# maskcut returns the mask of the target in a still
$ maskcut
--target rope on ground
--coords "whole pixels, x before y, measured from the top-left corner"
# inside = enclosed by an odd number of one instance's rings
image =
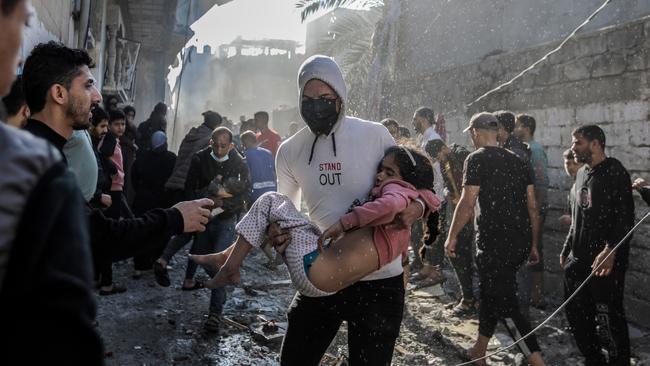
[[[542,322],[527,334],[507,346],[500,348],[493,352],[482,357],[458,364],[456,366],[470,365],[475,362],[485,360],[495,355],[506,351],[512,348],[533,334],[540,329],[562,310],[577,294],[582,289],[601,267],[612,254],[626,241],[645,219],[650,218],[650,211],[648,211],[643,218],[637,222],[635,226],[630,230],[596,268],[594,268],[590,274],[572,294],[551,314]]]
[[[510,85],[515,81],[520,78],[541,63],[545,61],[552,55],[557,52],[571,39],[586,25],[602,10],[613,0],[607,0],[598,8],[581,24],[570,33],[557,47],[546,54],[527,68],[522,71],[510,80],[485,93],[470,103],[465,106],[469,108],[469,107],[493,93],[498,91]]]

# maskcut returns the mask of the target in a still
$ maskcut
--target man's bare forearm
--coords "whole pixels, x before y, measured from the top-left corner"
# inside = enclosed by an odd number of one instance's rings
[[[464,195],[462,195],[454,213],[452,221],[449,232],[449,236],[454,238],[458,236],[460,232],[465,226],[473,216],[475,202],[473,202]]]

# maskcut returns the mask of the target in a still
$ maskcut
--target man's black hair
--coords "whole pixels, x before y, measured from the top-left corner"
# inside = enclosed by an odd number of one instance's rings
[[[118,109],[114,110],[110,110],[109,113],[109,124],[117,120],[126,120],[126,118],[125,113]]]
[[[133,106],[129,105],[128,105],[123,108],[123,111],[125,115],[131,113],[131,111],[134,115],[136,114],[136,110]]]
[[[572,133],[572,135],[579,135],[583,136],[586,140],[590,142],[597,139],[603,150],[606,146],[606,139],[604,131],[600,127],[596,125],[586,125],[576,128]]]
[[[435,122],[435,116],[434,112],[431,108],[427,107],[419,107],[415,112],[416,117],[417,116],[422,117],[427,120],[430,124],[434,124]]]
[[[202,114],[204,118],[204,124],[210,128],[213,129],[217,127],[222,124],[223,120],[223,117],[218,113],[210,110],[203,113]]]
[[[515,126],[515,116],[512,112],[505,110],[501,110],[492,113],[497,118],[498,122],[509,134],[513,133]]]
[[[105,110],[101,107],[98,105],[93,108],[91,112],[92,114],[91,120],[92,125],[96,127],[98,124],[104,120],[108,121],[109,120],[109,116]]]
[[[154,107],[150,115],[150,118],[153,118],[155,116],[166,116],[168,107],[165,103],[161,102],[158,102]]]
[[[12,85],[11,89],[9,94],[2,98],[2,101],[5,107],[8,116],[15,116],[19,112],[20,108],[26,104],[25,97],[23,90],[22,81],[22,76],[18,76]]]
[[[381,124],[385,126],[386,127],[393,126],[398,129],[400,128],[399,123],[394,119],[390,118],[386,118],[381,121]]]
[[[534,135],[536,127],[536,123],[535,119],[531,116],[526,114],[520,114],[516,116],[516,121],[521,124],[522,124],[523,127],[528,128],[532,136]]]
[[[440,139],[434,139],[436,140],[431,140],[426,143],[425,147],[425,151],[429,156],[432,159],[437,159],[438,155],[445,145],[445,143]]]
[[[257,118],[258,116],[262,118],[262,120],[268,123],[269,119],[269,115],[268,112],[264,111],[259,111],[254,113],[254,118]]]
[[[8,15],[10,14],[14,11],[16,7],[22,0],[0,0],[0,10],[2,11],[3,15]]]
[[[95,66],[92,59],[84,49],[71,49],[59,42],[51,41],[47,43],[41,43],[34,48],[25,62],[23,73],[23,86],[27,104],[32,114],[42,111],[46,103],[46,95],[53,84],[60,84],[69,90],[73,79],[81,73],[80,67],[85,66],[92,68]]]
[[[399,131],[399,137],[409,139],[411,136],[410,130],[406,127],[404,126],[400,126],[398,127]]]

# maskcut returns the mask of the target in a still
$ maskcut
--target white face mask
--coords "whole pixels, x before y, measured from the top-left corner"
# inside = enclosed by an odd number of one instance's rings
[[[216,161],[222,163],[228,160],[229,159],[229,155],[227,154],[223,157],[219,158],[214,152],[213,150],[211,153],[212,158]]]

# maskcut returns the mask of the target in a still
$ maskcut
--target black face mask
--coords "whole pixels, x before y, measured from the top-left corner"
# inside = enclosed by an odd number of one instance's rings
[[[336,99],[331,99],[319,98],[315,99],[307,98],[302,101],[301,109],[302,115],[307,125],[314,134],[318,135],[322,134],[327,136],[331,131],[338,118],[338,113],[336,109]]]

